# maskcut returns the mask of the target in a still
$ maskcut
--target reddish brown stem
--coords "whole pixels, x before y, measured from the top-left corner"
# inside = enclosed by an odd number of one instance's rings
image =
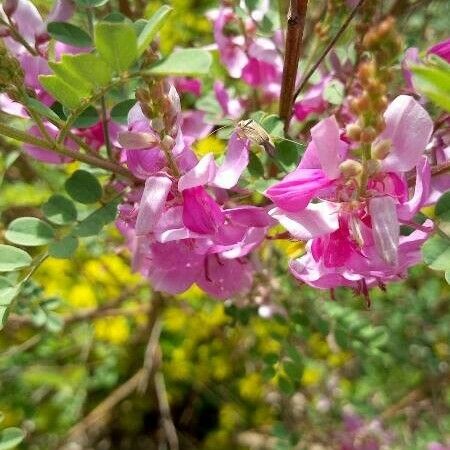
[[[292,114],[292,110],[294,97],[294,92],[299,60],[300,58],[307,6],[308,0],[290,0],[290,4],[287,21],[286,43],[284,61],[282,81],[279,109],[280,118],[284,121],[284,126],[285,132],[287,132]]]

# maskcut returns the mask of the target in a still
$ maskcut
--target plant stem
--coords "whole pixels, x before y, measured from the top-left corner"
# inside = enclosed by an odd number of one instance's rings
[[[358,4],[355,6],[346,20],[337,33],[334,37],[326,47],[316,62],[308,72],[302,80],[294,95],[294,101],[306,85],[311,77],[339,39],[348,27],[352,20],[355,16],[359,8],[361,7],[365,0],[359,0]]]
[[[115,163],[95,156],[90,154],[84,154],[75,152],[56,142],[48,142],[42,139],[40,139],[20,130],[0,123],[0,133],[10,138],[12,138],[22,142],[31,144],[41,148],[49,150],[54,152],[91,165],[97,167],[102,168],[108,171],[129,179],[134,180],[133,175],[125,168]]]
[[[287,21],[286,45],[285,50],[281,91],[279,109],[280,118],[284,121],[284,131],[287,132],[292,114],[292,109],[294,98],[294,94],[295,84],[301,51],[301,47],[304,29],[308,0],[290,0],[290,4]]]

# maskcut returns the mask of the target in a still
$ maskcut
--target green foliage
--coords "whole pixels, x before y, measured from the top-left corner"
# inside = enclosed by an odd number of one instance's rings
[[[7,240],[15,244],[25,246],[39,246],[47,244],[54,238],[54,231],[50,225],[40,219],[33,217],[21,217],[10,223],[5,234]]]
[[[212,58],[209,52],[201,49],[182,49],[174,52],[165,58],[155,64],[145,72],[152,75],[167,76],[165,75],[182,76],[199,76],[209,74],[212,62]]]
[[[75,229],[75,234],[80,237],[85,237],[97,235],[102,229],[105,226],[114,220],[116,216],[117,208],[120,199],[115,199],[98,209],[92,213],[78,224]]]
[[[56,40],[64,43],[70,45],[77,47],[88,47],[92,45],[91,37],[85,31],[78,27],[72,24],[65,22],[52,22],[47,25],[47,30],[50,36]]]
[[[445,61],[440,58],[436,57],[432,59],[430,64],[412,67],[412,71],[414,75],[414,83],[417,89],[427,97],[434,103],[444,109],[450,112],[450,65]]]
[[[102,22],[95,25],[94,37],[96,48],[103,60],[109,64],[117,73],[121,73],[129,68],[136,60],[138,56],[138,46],[136,34],[132,25],[125,23]]]
[[[5,429],[0,432],[0,450],[7,450],[12,449],[22,442],[25,437],[24,432],[20,429],[15,427],[11,427]]]
[[[42,209],[44,214],[49,221],[57,225],[65,225],[71,223],[75,221],[77,217],[77,212],[76,208],[74,204],[71,200],[66,197],[59,194],[55,194],[50,197],[48,201],[42,205]]]
[[[445,272],[446,279],[450,281],[450,238],[447,236],[442,236],[438,234],[435,234],[423,245],[422,252],[425,263],[429,265],[429,267],[435,270],[441,270]]]
[[[435,214],[439,227],[446,235],[450,237],[450,190],[441,196],[436,205],[435,210]]]
[[[118,123],[122,124],[126,124],[129,111],[136,103],[136,100],[132,99],[128,99],[121,102],[115,105],[111,110],[111,119]]]
[[[65,181],[65,188],[68,194],[76,201],[85,204],[95,203],[101,199],[102,193],[102,189],[101,185],[96,177],[90,173],[84,170],[77,170]]]
[[[0,244],[0,272],[8,272],[18,270],[27,267],[31,264],[32,260],[31,256],[23,250],[9,245]]]
[[[49,246],[49,255],[55,258],[65,259],[66,258],[71,258],[74,254],[78,246],[78,239],[73,236],[66,236],[60,240],[56,240],[52,242]]]
[[[173,9],[167,5],[163,5],[155,12],[147,22],[143,29],[139,35],[137,45],[137,52],[139,56],[146,50],[158,32],[166,22]]]

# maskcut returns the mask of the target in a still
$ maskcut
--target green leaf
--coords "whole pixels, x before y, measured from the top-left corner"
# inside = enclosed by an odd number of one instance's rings
[[[116,216],[117,212],[117,207],[121,199],[116,199],[95,211],[82,221],[78,225],[75,230],[75,234],[80,237],[86,237],[96,235],[101,231],[103,227],[114,220]]]
[[[87,78],[80,74],[79,72],[69,65],[64,63],[63,59],[57,63],[53,62],[49,62],[49,66],[54,72],[58,79],[71,86],[76,92],[78,97],[81,98],[88,97],[92,91],[93,86],[89,78]]]
[[[19,286],[14,286],[8,279],[4,277],[0,277],[0,306],[8,306],[15,297],[17,294],[19,290]]]
[[[64,196],[59,194],[56,194],[51,196],[47,202],[42,205],[42,210],[46,218],[53,223],[59,225],[65,225],[75,221],[77,218],[77,212],[76,208],[74,204],[71,200]]]
[[[0,450],[6,450],[11,449],[15,447],[22,442],[25,436],[24,432],[20,429],[15,427],[11,427],[5,429],[1,431],[0,436]]]
[[[51,37],[60,42],[77,47],[90,47],[92,43],[90,35],[80,28],[72,24],[65,22],[50,22],[47,26],[47,30]]]
[[[64,322],[62,318],[58,315],[54,313],[50,313],[47,318],[47,320],[45,324],[46,328],[51,332],[56,333],[60,332],[64,326]]]
[[[438,270],[442,270],[446,272],[445,276],[447,280],[450,278],[448,274],[450,273],[450,238],[445,237],[438,234],[435,234],[423,245],[422,250],[424,261],[431,269]]]
[[[41,115],[52,120],[59,121],[60,121],[60,117],[51,109],[37,100],[37,99],[31,97],[27,97],[26,102],[26,106]]]
[[[305,148],[304,144],[283,139],[275,143],[276,149],[275,158],[277,162],[281,167],[284,171],[289,172],[296,167],[300,158],[303,153]]]
[[[212,61],[211,54],[207,51],[200,49],[182,49],[174,52],[167,57],[158,62],[146,71],[148,74],[157,75],[192,76],[197,76],[209,74]]]
[[[9,225],[5,235],[6,239],[14,244],[26,246],[39,246],[48,244],[54,237],[54,231],[52,227],[45,222],[35,217],[23,217],[14,220]]]
[[[412,67],[414,85],[416,89],[425,95],[437,105],[450,112],[450,65],[442,60],[437,64],[424,66],[426,65]]]
[[[249,162],[248,167],[247,167],[249,172],[252,177],[259,178],[263,176],[264,174],[264,169],[263,165],[257,155],[253,152],[249,152]]]
[[[138,56],[142,55],[142,54],[148,47],[157,33],[161,28],[167,20],[172,11],[172,8],[166,5],[162,5],[152,16],[147,23],[139,35],[137,43],[138,52]]]
[[[112,108],[111,113],[111,119],[116,122],[122,124],[127,124],[129,110],[136,104],[136,99],[129,99],[121,102],[117,104]]]
[[[101,185],[95,176],[88,172],[83,170],[77,170],[65,181],[65,188],[70,197],[76,201],[85,204],[95,203],[102,197],[102,189]]]
[[[49,255],[55,258],[64,259],[72,257],[76,250],[78,246],[78,239],[73,236],[66,236],[60,240],[52,242],[49,246]]]
[[[261,120],[261,125],[267,132],[267,133],[273,137],[283,137],[284,135],[283,127],[283,123],[279,117],[275,115],[272,114],[265,117]]]
[[[60,64],[64,65],[67,69],[66,70],[76,74],[86,82],[96,88],[105,86],[109,83],[112,77],[112,70],[106,61],[105,61],[98,55],[90,53],[82,53],[84,54],[72,55],[65,54],[62,57]]]
[[[48,92],[56,99],[62,104],[68,108],[73,109],[77,108],[82,103],[82,98],[78,91],[72,87],[56,75],[40,75],[39,80],[43,87]]]
[[[75,128],[88,128],[98,123],[100,119],[97,110],[92,106],[88,106],[76,119],[72,126]]]
[[[329,83],[328,83],[324,90],[324,94],[323,95],[325,100],[334,105],[341,105],[343,102],[345,92],[345,88],[342,82],[338,80],[333,80]]]
[[[78,6],[89,7],[99,7],[105,5],[110,0],[75,0],[76,4],[80,5]]]
[[[441,196],[438,201],[435,208],[435,214],[439,224],[439,228],[446,234],[450,237],[450,190]]]
[[[128,69],[138,57],[137,46],[137,38],[133,26],[127,23],[100,22],[95,26],[94,37],[97,49],[102,58],[110,64],[119,73]]]
[[[0,272],[6,272],[18,270],[29,266],[32,262],[32,258],[28,253],[21,249],[8,245],[0,244]]]

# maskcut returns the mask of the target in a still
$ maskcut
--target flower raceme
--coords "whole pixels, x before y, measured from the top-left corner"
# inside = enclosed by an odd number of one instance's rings
[[[372,145],[372,155],[380,156],[364,162],[357,157],[359,150],[351,145],[333,117],[322,120],[311,131],[312,139],[297,169],[267,190],[266,194],[276,206],[269,213],[285,227],[295,239],[307,241],[306,254],[290,263],[290,270],[296,278],[318,288],[333,288],[339,286],[349,286],[365,293],[368,286],[394,280],[404,275],[406,269],[420,260],[420,247],[434,227],[430,220],[420,225],[414,223],[414,217],[422,206],[426,205],[429,197],[431,172],[424,152],[433,131],[433,125],[431,119],[419,103],[411,97],[402,95],[393,100],[385,112],[386,129]],[[416,174],[414,193],[410,197],[406,174],[415,168]],[[401,235],[399,225],[408,225],[414,229],[409,235]],[[367,171],[367,179],[363,175],[363,170]]]

